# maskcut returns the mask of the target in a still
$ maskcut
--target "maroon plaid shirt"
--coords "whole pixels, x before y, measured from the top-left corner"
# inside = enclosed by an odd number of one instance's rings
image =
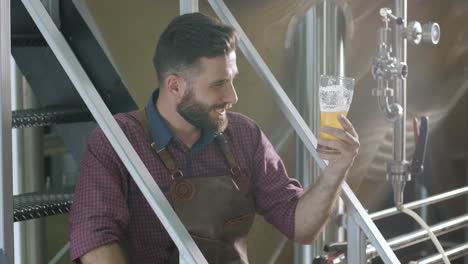
[[[173,242],[141,193],[120,159],[100,129],[96,128],[89,137],[86,150],[81,163],[81,174],[77,183],[70,218],[71,259],[76,260],[86,253],[104,244],[116,241],[124,248],[131,263],[165,263],[174,248]],[[241,170],[252,180],[256,210],[261,215],[290,239],[294,236],[295,209],[302,189],[297,181],[288,177],[282,161],[264,134],[252,120],[238,113],[228,113],[229,123],[225,135]],[[200,150],[194,153],[176,138],[172,138],[166,147],[180,168],[191,168],[191,177],[229,175],[229,167],[217,143],[213,140]],[[171,180],[169,173],[150,146],[150,142],[136,118],[136,112],[125,114],[118,114],[115,118],[138,153],[156,182],[171,203],[168,191]]]

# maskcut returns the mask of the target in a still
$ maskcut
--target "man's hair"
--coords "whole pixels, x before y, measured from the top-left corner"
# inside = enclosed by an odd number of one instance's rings
[[[232,27],[223,24],[215,19],[199,13],[192,13],[179,16],[172,20],[165,30],[162,33],[158,42],[153,60],[154,65],[161,85],[167,74],[176,73],[180,73],[191,68],[197,63],[198,59],[204,57],[211,58],[227,54],[237,48],[238,37],[235,31]]]

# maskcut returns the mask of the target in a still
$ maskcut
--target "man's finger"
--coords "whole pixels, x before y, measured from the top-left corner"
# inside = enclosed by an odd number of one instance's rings
[[[350,121],[343,115],[341,113],[338,117],[338,120],[343,127],[345,131],[348,131],[352,136],[357,137],[358,137],[358,135],[354,127]]]
[[[356,139],[348,132],[342,129],[335,128],[333,127],[325,126],[321,128],[321,130],[322,132],[328,134],[346,142],[349,144],[354,145],[354,144],[356,141]]]
[[[334,161],[338,159],[340,154],[338,153],[329,153],[319,152],[319,157],[323,160]]]
[[[346,151],[349,147],[347,144],[342,141],[338,140],[332,140],[320,138],[319,137],[318,144],[324,147],[326,147],[337,150],[338,152],[342,152]]]

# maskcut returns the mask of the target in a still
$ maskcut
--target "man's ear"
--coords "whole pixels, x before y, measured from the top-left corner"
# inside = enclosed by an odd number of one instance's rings
[[[170,94],[174,96],[179,99],[183,97],[185,89],[185,80],[176,74],[170,74],[166,77],[165,82],[166,86]]]

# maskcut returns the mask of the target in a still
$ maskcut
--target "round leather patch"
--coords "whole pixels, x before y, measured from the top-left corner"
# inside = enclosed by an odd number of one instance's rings
[[[195,187],[191,181],[187,180],[176,180],[172,183],[171,188],[171,192],[174,198],[174,199],[181,200],[191,200],[193,197],[195,193]]]

